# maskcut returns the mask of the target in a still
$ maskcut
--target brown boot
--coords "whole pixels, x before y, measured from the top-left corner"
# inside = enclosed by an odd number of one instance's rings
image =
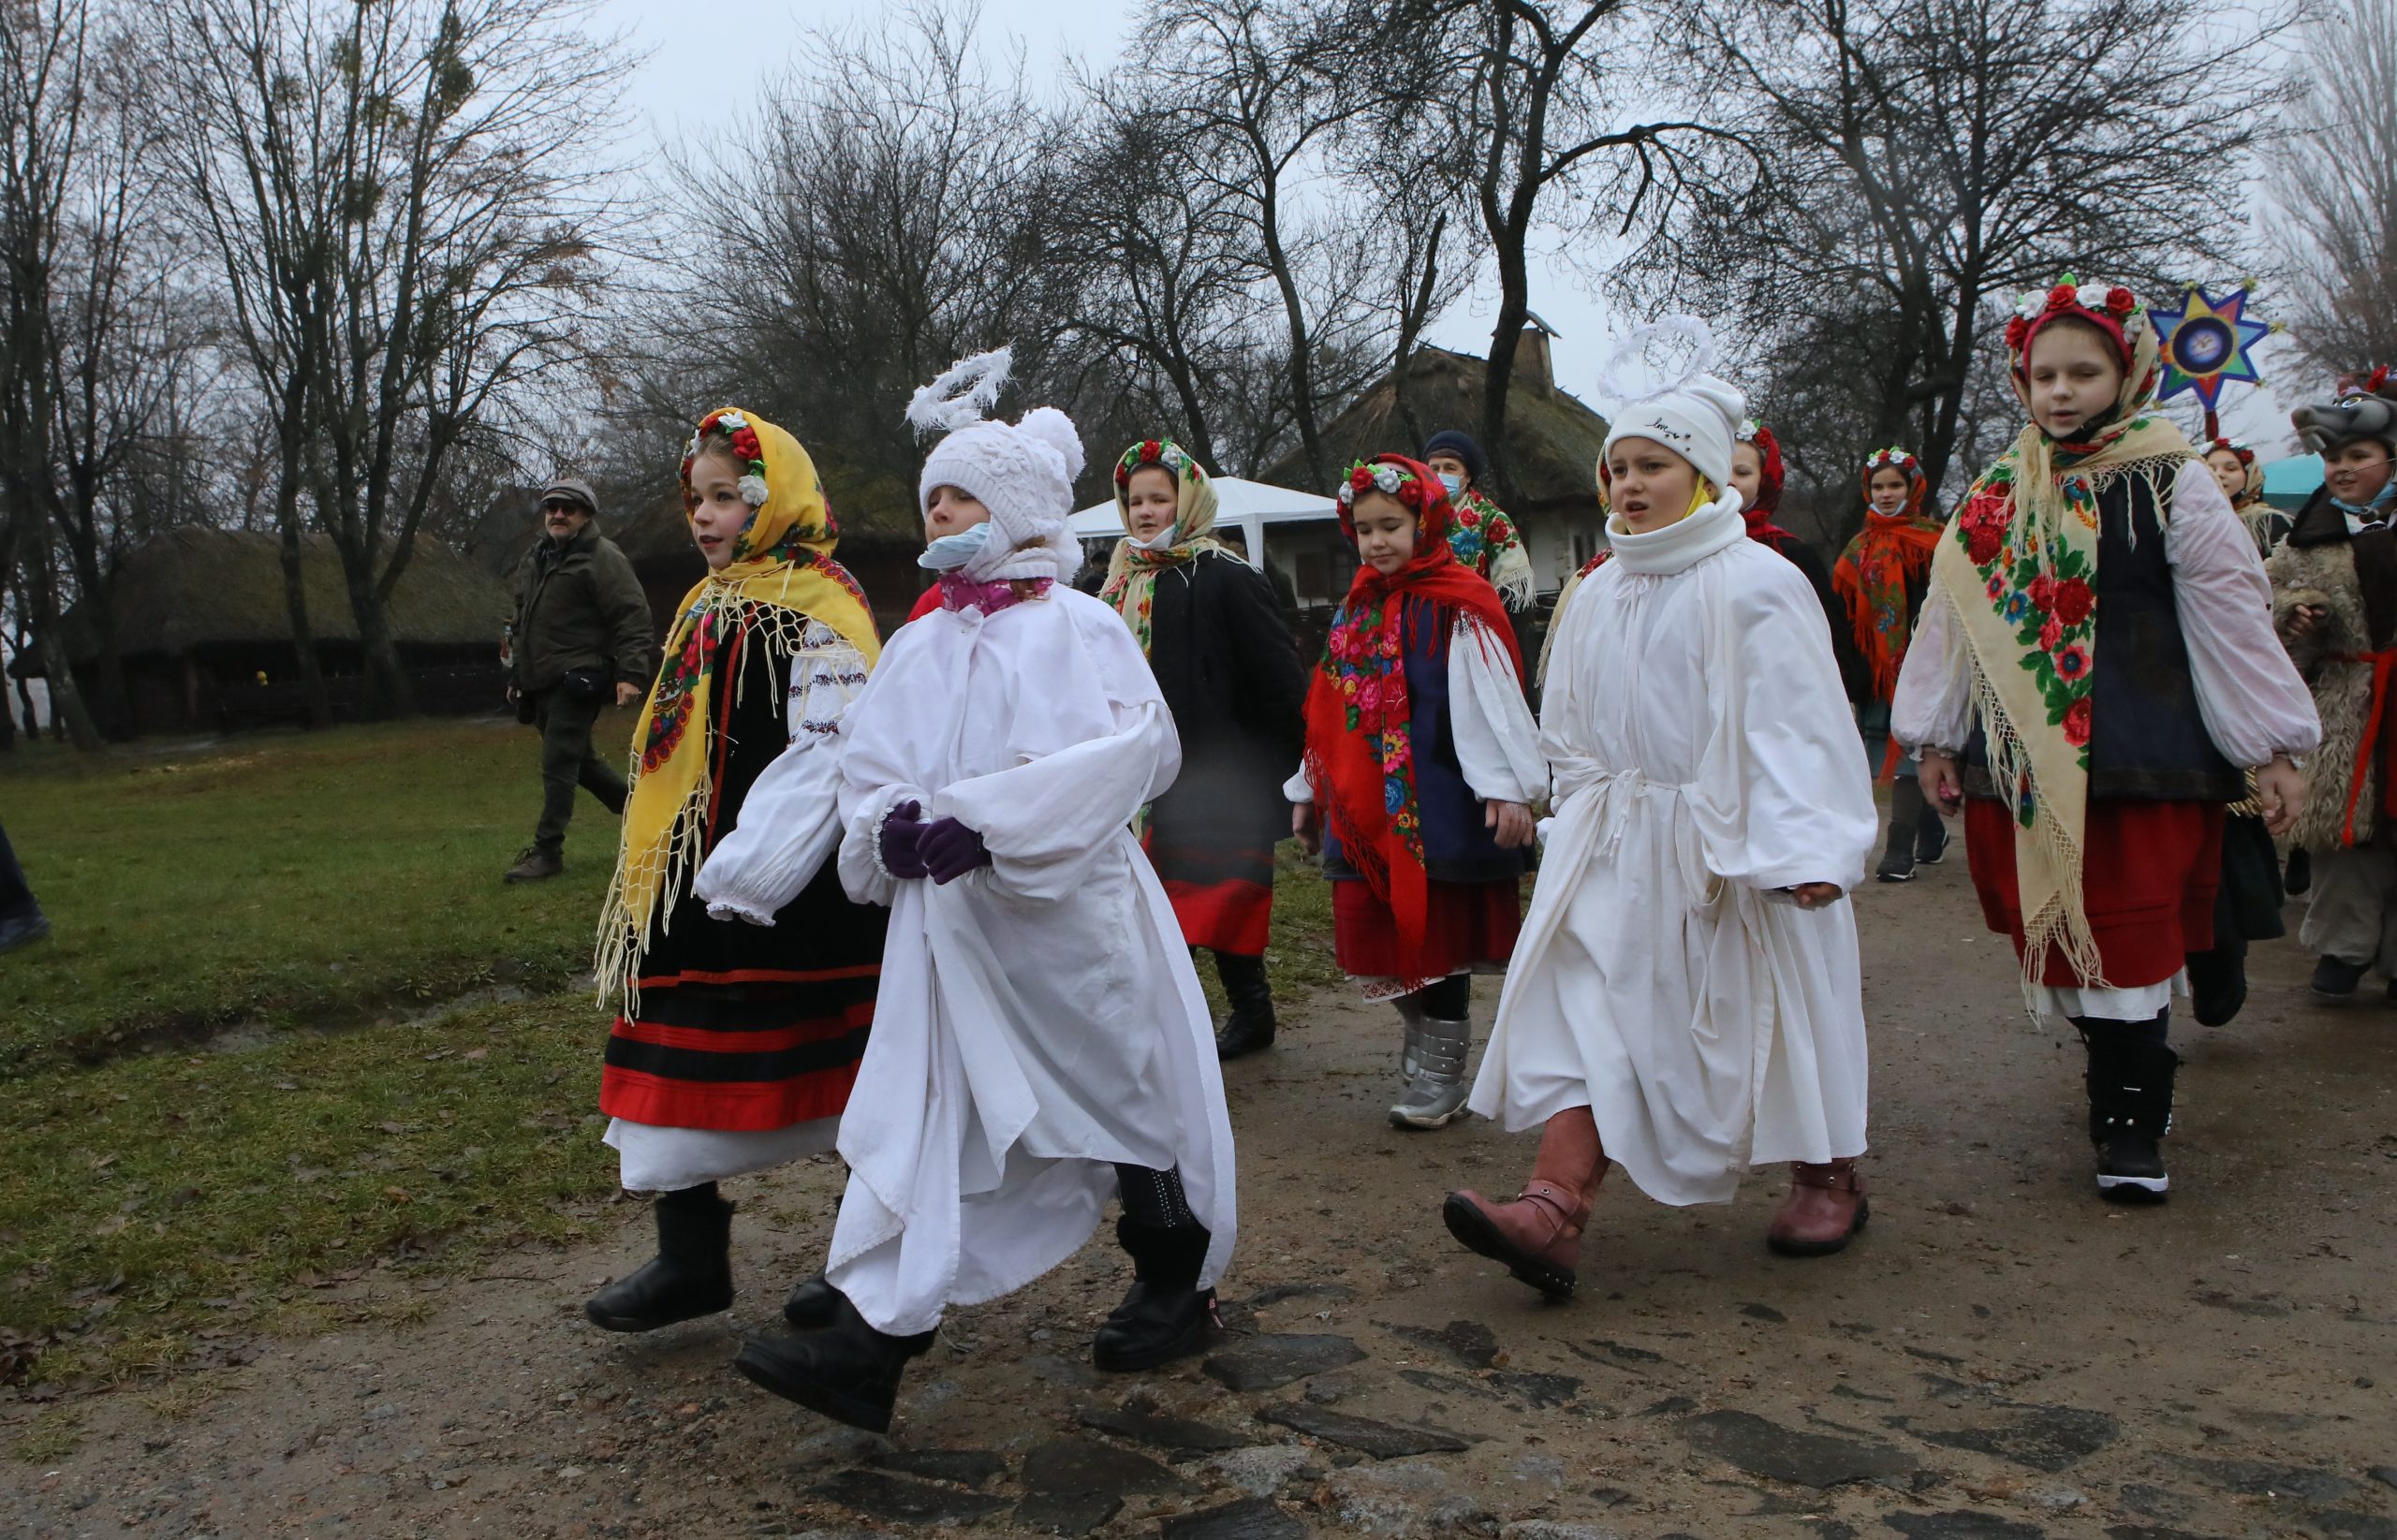
[[[1450,1194],[1443,1206],[1443,1220],[1452,1235],[1470,1251],[1506,1264],[1511,1275],[1554,1299],[1567,1298],[1575,1292],[1581,1239],[1607,1161],[1589,1108],[1580,1107],[1551,1119],[1546,1128],[1532,1179],[1514,1201],[1496,1204],[1469,1190]]]
[[[1870,1219],[1865,1187],[1851,1157],[1820,1165],[1792,1163],[1792,1186],[1769,1227],[1767,1239],[1771,1251],[1786,1256],[1822,1256],[1841,1252]]]
[[[513,884],[544,880],[561,875],[564,870],[562,857],[533,847],[522,852],[517,863],[504,874],[504,882]]]

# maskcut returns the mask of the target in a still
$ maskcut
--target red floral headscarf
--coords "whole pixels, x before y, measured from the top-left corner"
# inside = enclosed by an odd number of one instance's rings
[[[1347,860],[1392,912],[1406,948],[1419,948],[1426,927],[1429,893],[1416,790],[1411,704],[1404,670],[1404,651],[1426,631],[1445,642],[1460,617],[1469,618],[1500,639],[1520,680],[1522,666],[1511,625],[1495,589],[1456,561],[1448,538],[1453,515],[1447,492],[1425,465],[1404,456],[1388,453],[1352,466],[1339,491],[1342,530],[1354,544],[1353,501],[1363,492],[1381,491],[1418,513],[1415,552],[1407,564],[1390,575],[1360,565],[1335,619],[1306,699],[1306,770],[1324,821]]]
[[[1892,447],[1868,456],[1860,476],[1866,507],[1864,525],[1843,552],[1833,570],[1833,586],[1847,606],[1855,639],[1870,667],[1873,697],[1883,702],[1892,697],[1914,623],[1910,591],[1928,575],[1942,528],[1923,516],[1929,485],[1916,455]],[[1876,471],[1897,468],[1910,478],[1905,506],[1896,514],[1883,514],[1872,504],[1871,485]]]
[[[1759,487],[1754,503],[1742,510],[1749,537],[1778,549],[1797,536],[1774,522],[1786,482],[1785,463],[1777,440],[1770,428],[1752,418],[1743,425],[1736,436],[1736,442],[1751,446],[1759,457]],[[1607,480],[1602,465],[1601,480]]]

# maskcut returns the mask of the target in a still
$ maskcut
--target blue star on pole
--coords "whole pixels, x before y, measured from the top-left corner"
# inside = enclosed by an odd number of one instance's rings
[[[2223,384],[2230,380],[2258,386],[2260,382],[2250,350],[2274,330],[2270,324],[2247,318],[2244,313],[2251,294],[2244,284],[2218,298],[2196,284],[2188,288],[2178,305],[2152,307],[2151,317],[2157,330],[2165,369],[2160,399],[2194,390],[2210,418],[2216,410]]]

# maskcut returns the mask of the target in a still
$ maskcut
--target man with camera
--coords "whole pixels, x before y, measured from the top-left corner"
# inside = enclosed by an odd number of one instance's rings
[[[514,615],[502,648],[509,672],[508,696],[522,722],[540,728],[543,805],[533,843],[504,875],[509,884],[541,880],[561,874],[563,843],[579,784],[614,813],[622,814],[627,790],[621,771],[592,750],[596,715],[609,702],[626,707],[640,698],[654,675],[654,629],[646,599],[626,556],[595,529],[596,500],[587,481],[563,477],[545,489],[539,505],[543,535],[519,565]]]

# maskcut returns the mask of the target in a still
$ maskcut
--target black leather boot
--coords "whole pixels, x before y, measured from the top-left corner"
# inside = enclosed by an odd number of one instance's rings
[[[1193,1223],[1159,1229],[1126,1216],[1117,1222],[1118,1241],[1135,1262],[1136,1283],[1096,1336],[1093,1361],[1101,1370],[1123,1372],[1150,1369],[1203,1348],[1216,1324],[1214,1290],[1197,1286],[1211,1239],[1210,1232]]]
[[[621,1332],[641,1332],[728,1309],[734,1296],[729,1269],[729,1225],[735,1205],[719,1197],[714,1182],[658,1195],[653,1205],[659,1240],[658,1255],[633,1273],[606,1286],[585,1302],[586,1316],[601,1328]]]
[[[2136,1035],[2127,1024],[2094,1020],[2081,1026],[2088,1052],[2089,1134],[2097,1154],[2096,1182],[2101,1196],[2116,1202],[2160,1203],[2167,1199],[2170,1180],[2161,1158],[2160,1140],[2169,1132],[2179,1056],[2168,1046]]]
[[[894,1336],[875,1330],[836,1289],[831,1289],[832,1318],[828,1325],[787,1338],[752,1340],[743,1343],[733,1366],[749,1380],[771,1392],[848,1425],[879,1434],[888,1430],[905,1364],[929,1349],[935,1335],[932,1330],[911,1336]]]
[[[1275,1040],[1277,1026],[1270,984],[1262,957],[1215,952],[1217,972],[1231,1008],[1215,1034],[1219,1060],[1229,1060],[1271,1047]]]
[[[793,1286],[787,1298],[783,1312],[786,1321],[795,1328],[813,1329],[832,1324],[837,1319],[841,1295],[820,1273]]]

